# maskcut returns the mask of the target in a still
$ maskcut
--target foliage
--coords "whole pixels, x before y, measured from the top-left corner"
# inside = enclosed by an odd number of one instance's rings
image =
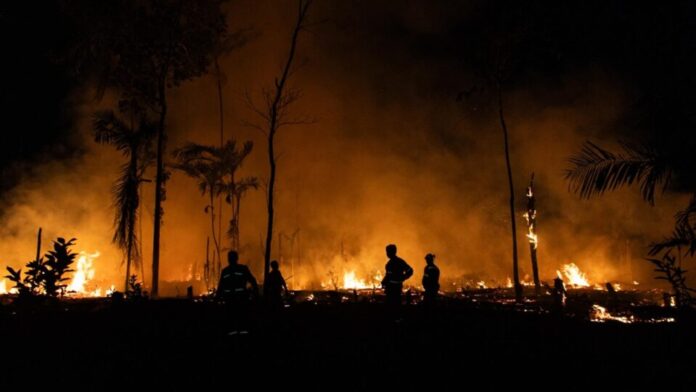
[[[681,307],[690,304],[693,300],[691,296],[691,292],[696,292],[696,290],[687,287],[685,275],[687,271],[681,268],[681,262],[669,252],[666,252],[661,259],[648,258],[647,260],[654,264],[657,269],[653,270],[659,274],[655,279],[665,280],[669,282],[672,286],[677,307]]]
[[[97,143],[111,145],[123,154],[129,161],[122,166],[121,174],[114,184],[113,188],[114,206],[115,210],[113,242],[119,246],[128,260],[133,260],[137,266],[139,259],[136,231],[137,213],[140,201],[139,186],[144,180],[143,176],[148,167],[152,165],[154,158],[152,143],[156,133],[156,125],[145,117],[142,112],[131,107],[131,123],[117,115],[111,110],[97,112],[94,116],[93,124],[94,136]],[[137,126],[135,119],[138,115]]]
[[[570,158],[572,168],[566,171],[566,178],[569,182],[571,190],[584,198],[600,195],[607,191],[615,190],[623,186],[639,183],[641,194],[644,199],[652,205],[654,204],[656,188],[661,185],[663,190],[668,186],[671,175],[671,170],[668,163],[658,152],[646,145],[633,145],[622,143],[623,153],[616,154],[604,149],[589,141],[584,144],[580,153]]]
[[[623,152],[617,154],[604,149],[589,141],[584,144],[580,153],[570,158],[571,167],[566,173],[566,178],[569,182],[570,189],[582,197],[588,198],[638,182],[643,199],[654,206],[656,190],[660,187],[663,192],[667,189],[677,165],[674,157],[648,145],[630,145],[622,142]],[[661,241],[652,244],[648,255],[654,256],[662,254],[662,258],[647,258],[656,267],[655,271],[661,274],[656,278],[666,280],[672,285],[678,303],[685,304],[691,301],[690,294],[693,290],[687,287],[684,274],[688,271],[681,269],[681,265],[671,253],[674,249],[680,253],[682,248],[686,249],[685,254],[692,256],[696,254],[696,233],[693,226],[696,213],[696,194],[694,194],[688,206],[675,215],[675,227],[672,233]]]
[[[74,270],[69,268],[74,262],[76,254],[70,251],[70,247],[74,245],[76,239],[74,238],[67,241],[63,238],[58,237],[53,243],[53,250],[47,252],[45,256],[31,261],[26,264],[27,270],[23,279],[21,276],[22,269],[17,270],[7,267],[9,273],[6,277],[15,284],[14,288],[17,289],[20,296],[24,296],[45,295],[53,297],[64,294],[64,291],[67,285],[63,283],[69,279],[63,275]]]
[[[128,282],[128,287],[126,293],[126,297],[134,299],[143,298],[142,282],[138,282],[136,275],[130,275]]]

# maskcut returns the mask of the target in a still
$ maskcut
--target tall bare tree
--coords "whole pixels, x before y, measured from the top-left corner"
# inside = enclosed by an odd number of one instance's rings
[[[295,57],[299,33],[306,27],[306,19],[312,0],[298,0],[297,17],[292,33],[288,55],[280,75],[274,79],[274,83],[272,89],[264,89],[263,94],[264,105],[261,109],[255,105],[248,94],[247,101],[250,107],[263,121],[265,125],[248,124],[262,131],[267,138],[268,143],[269,177],[267,187],[267,225],[264,255],[264,282],[270,270],[274,220],[275,215],[274,204],[276,173],[275,137],[281,126],[306,123],[308,120],[288,119],[288,108],[298,99],[300,94],[298,90],[287,87]]]

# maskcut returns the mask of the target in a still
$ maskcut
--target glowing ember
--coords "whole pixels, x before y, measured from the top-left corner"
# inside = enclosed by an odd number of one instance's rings
[[[94,278],[95,271],[93,265],[93,261],[101,254],[97,252],[90,254],[84,252],[80,252],[75,271],[72,280],[66,289],[68,292],[81,293],[86,293],[85,287],[88,282]]]
[[[629,317],[621,316],[614,316],[610,313],[603,307],[596,304],[592,306],[592,310],[590,314],[590,321],[595,322],[604,322],[610,320],[617,321],[623,323],[633,323],[634,321],[633,315]]]
[[[569,263],[561,266],[561,271],[557,271],[557,275],[561,278],[565,277],[564,281],[565,281],[567,285],[577,288],[580,287],[589,287],[591,286],[584,273],[580,271],[579,267],[573,263]]]

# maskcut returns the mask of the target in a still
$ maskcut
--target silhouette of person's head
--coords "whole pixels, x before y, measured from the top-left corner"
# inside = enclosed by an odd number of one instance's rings
[[[431,253],[427,253],[429,254],[426,254],[425,259],[428,265],[432,265],[434,263],[435,255]]]
[[[233,250],[228,252],[228,264],[231,265],[235,265],[238,263],[238,259],[239,257],[237,251],[236,251]]]
[[[278,262],[276,260],[272,260],[270,264],[272,270],[274,271],[278,270],[279,266]]]
[[[386,253],[387,257],[391,258],[395,257],[397,252],[397,248],[395,244],[390,244],[386,246]]]

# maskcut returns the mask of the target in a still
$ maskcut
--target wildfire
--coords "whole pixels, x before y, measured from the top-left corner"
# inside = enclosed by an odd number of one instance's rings
[[[367,280],[358,278],[357,273],[351,270],[344,273],[341,280],[339,281],[333,278],[328,282],[321,282],[321,288],[332,288],[353,290],[366,289],[375,289],[381,285],[382,275],[378,272],[370,279]]]
[[[6,294],[8,293],[6,287],[6,281],[3,279],[4,280],[0,281],[0,294]]]
[[[558,277],[562,279],[565,275],[565,281],[569,286],[577,288],[582,287],[589,287],[591,286],[589,282],[584,273],[580,270],[578,266],[573,263],[569,263],[561,266],[561,270],[557,272]]]
[[[80,252],[75,272],[70,283],[66,288],[68,292],[85,293],[85,287],[88,282],[94,278],[95,270],[93,264],[94,260],[101,255],[97,252],[90,254],[84,252]]]
[[[633,316],[626,317],[624,316],[614,316],[603,307],[596,304],[592,306],[592,310],[590,314],[590,321],[595,322],[604,322],[608,320],[612,320],[617,321],[623,323],[633,323],[634,321]]]

